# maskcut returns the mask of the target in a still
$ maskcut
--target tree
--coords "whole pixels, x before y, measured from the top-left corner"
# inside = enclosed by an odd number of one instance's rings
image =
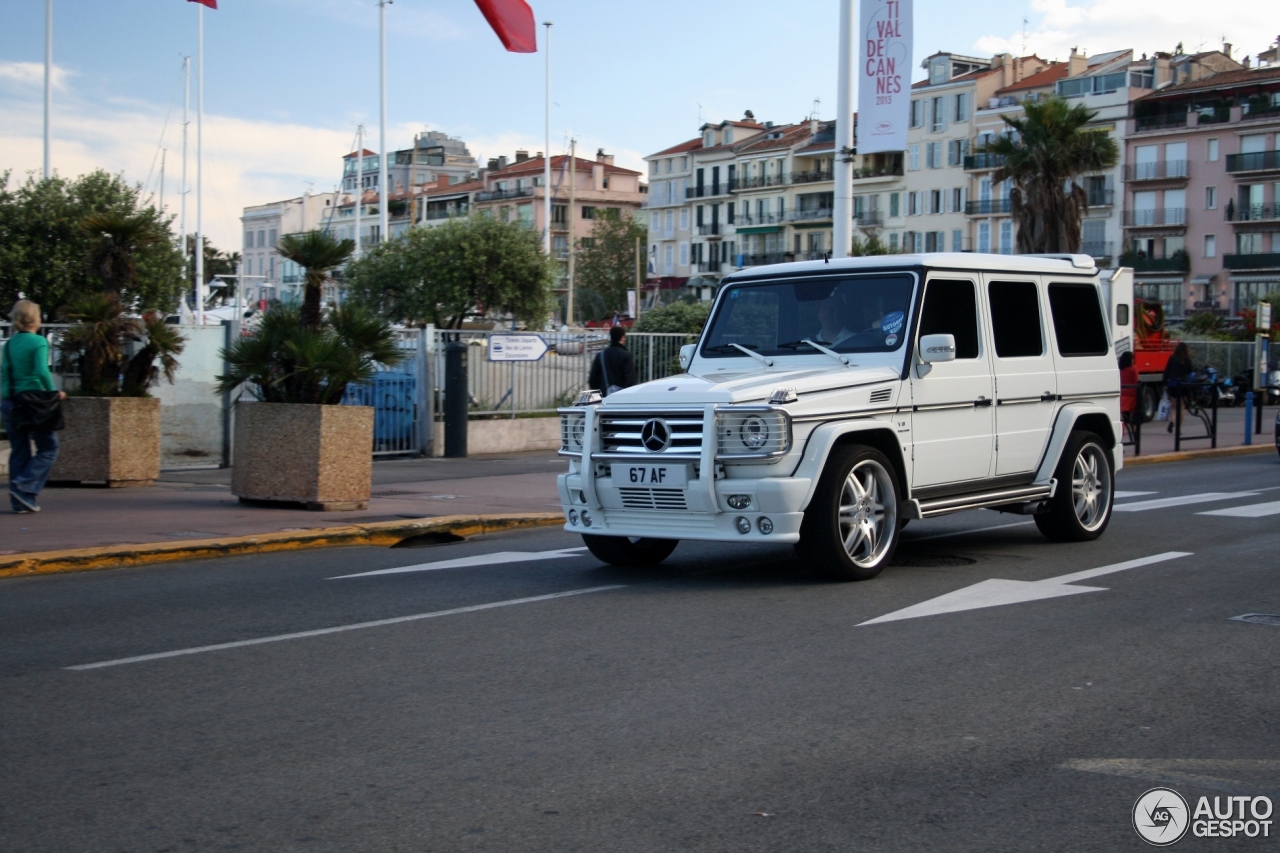
[[[576,264],[575,285],[582,290],[598,294],[607,314],[627,310],[627,291],[634,288],[637,265],[637,245],[644,246],[648,231],[630,215],[611,210],[598,210],[590,241],[581,241],[575,260]],[[580,303],[585,306],[593,304],[588,294]],[[584,312],[574,311],[581,316]]]
[[[538,235],[517,223],[506,223],[480,213],[466,218],[453,219],[432,228],[413,228],[400,237],[381,244],[346,268],[347,297],[391,321],[419,325],[432,323],[442,328],[460,328],[466,316],[510,315],[530,323],[541,323],[548,314],[553,264],[543,255]]]
[[[1105,131],[1086,127],[1098,114],[1081,104],[1071,104],[1061,97],[1051,96],[1037,101],[1023,101],[1024,116],[1017,117],[1004,116],[1004,121],[1015,134],[1005,135],[979,148],[980,152],[1004,157],[1004,164],[992,175],[995,182],[1010,180],[1013,184],[1010,194],[1011,211],[1017,226],[1017,253],[1079,252],[1081,244],[1082,219],[1088,208],[1088,193],[1077,181],[1083,175],[1112,168],[1118,162],[1119,148]]]
[[[299,318],[304,327],[315,330],[321,327],[323,285],[331,279],[333,270],[346,262],[355,251],[355,242],[349,239],[339,239],[326,232],[315,230],[304,233],[287,235],[280,239],[277,249],[281,256],[304,268],[304,296]]]
[[[102,292],[104,283],[99,270],[93,269],[91,248],[99,237],[80,227],[88,218],[97,214],[133,218],[155,230],[158,240],[136,248],[132,255],[132,281],[120,289],[125,308],[135,314],[151,308],[164,313],[174,310],[184,289],[181,255],[171,228],[172,217],[165,217],[154,206],[143,204],[139,187],[100,170],[73,179],[29,177],[24,183],[11,187],[10,172],[0,173],[0,302],[10,304],[21,296],[40,303],[48,319],[58,317],[62,309],[91,294]]]
[[[81,228],[90,238],[89,253],[89,267],[101,278],[103,293],[118,295],[124,290],[132,289],[137,281],[137,256],[142,250],[165,242],[169,235],[153,218],[143,213],[124,214],[117,210],[91,214],[82,221]]]
[[[891,247],[877,235],[873,234],[864,239],[854,237],[849,255],[851,257],[876,256],[898,254],[899,250]]]
[[[696,303],[679,302],[661,307],[650,309],[643,314],[633,327],[633,331],[642,332],[700,334],[708,319],[711,303]]]
[[[205,283],[208,284],[218,277],[234,278],[239,267],[242,256],[237,252],[225,252],[216,248],[207,237],[203,237]],[[186,239],[187,261],[187,269],[184,281],[189,284],[195,281],[195,258],[194,254],[195,234],[188,234]],[[214,290],[211,294],[214,301],[224,303],[234,299],[234,291],[229,287]],[[245,270],[246,276],[250,272]]]

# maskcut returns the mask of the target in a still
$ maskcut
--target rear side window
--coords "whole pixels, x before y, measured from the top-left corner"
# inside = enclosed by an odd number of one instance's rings
[[[1001,358],[1042,356],[1044,352],[1037,285],[1033,282],[1015,281],[992,281],[988,286],[994,344],[996,355]]]
[[[957,359],[976,359],[979,355],[979,342],[975,285],[971,281],[934,279],[928,282],[920,322],[920,336],[932,334],[951,334],[955,337]]]
[[[1089,284],[1051,283],[1048,288],[1051,312],[1059,354],[1065,357],[1100,356],[1109,354],[1109,346],[1104,318],[1097,288]]]

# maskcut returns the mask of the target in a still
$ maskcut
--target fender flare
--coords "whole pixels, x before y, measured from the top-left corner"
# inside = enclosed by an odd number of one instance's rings
[[[1110,439],[1114,470],[1119,471],[1123,464],[1123,446],[1116,440],[1116,436],[1123,434],[1121,425],[1107,408],[1099,404],[1084,402],[1064,405],[1057,414],[1046,450],[1035,476],[1035,482],[1044,482],[1053,477],[1059,460],[1068,439],[1078,422],[1086,416],[1095,421],[1098,415],[1105,419],[1110,426],[1110,435],[1102,434],[1104,440]]]
[[[899,499],[908,498],[910,469],[901,451],[901,445],[891,423],[879,420],[861,419],[846,421],[824,423],[815,428],[807,438],[802,458],[791,476],[798,478],[808,478],[809,484],[800,508],[806,510],[814,495],[832,449],[848,436],[863,433],[877,433],[874,443],[869,443],[886,454],[895,466],[903,493]]]

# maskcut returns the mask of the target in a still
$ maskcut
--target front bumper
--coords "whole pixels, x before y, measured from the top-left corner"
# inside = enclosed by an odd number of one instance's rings
[[[584,474],[572,472],[558,476],[557,483],[562,509],[568,519],[570,509],[579,515],[586,509],[591,520],[590,526],[566,522],[564,529],[571,532],[609,535],[738,542],[745,541],[792,543],[799,541],[800,526],[803,516],[802,506],[811,484],[808,478],[779,477],[719,479],[710,484],[699,477],[692,478],[682,490],[684,509],[638,509],[625,506],[623,496],[608,477],[598,477],[589,485]],[[744,495],[750,498],[748,506],[740,511],[728,505],[729,495]],[[759,520],[766,517],[773,525],[770,533],[761,533]],[[749,533],[741,533],[736,520],[741,517],[750,523]]]

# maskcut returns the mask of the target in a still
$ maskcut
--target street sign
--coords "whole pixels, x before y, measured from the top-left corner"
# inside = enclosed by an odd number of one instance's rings
[[[488,342],[488,360],[492,362],[522,362],[539,361],[549,349],[547,342],[538,334],[502,334],[490,336]]]

